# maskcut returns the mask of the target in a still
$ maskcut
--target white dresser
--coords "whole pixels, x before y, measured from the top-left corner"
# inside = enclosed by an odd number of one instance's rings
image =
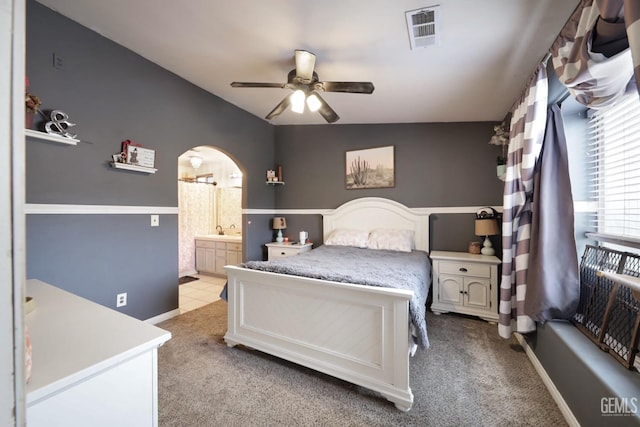
[[[157,349],[172,337],[169,332],[37,280],[27,280],[26,294],[34,298],[36,309],[25,317],[33,349],[31,378],[27,385],[27,423],[29,427],[58,427],[81,426],[101,427],[126,426],[158,426],[157,377]]]
[[[477,316],[487,321],[494,322],[498,320],[498,266],[501,262],[496,256],[478,255],[461,252],[431,251],[430,256],[433,266],[433,301],[431,307],[432,311],[437,314],[453,312]]]

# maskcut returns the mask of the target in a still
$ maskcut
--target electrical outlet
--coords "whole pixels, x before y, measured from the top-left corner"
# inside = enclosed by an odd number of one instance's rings
[[[119,293],[121,294],[117,294],[117,298],[116,307],[123,307],[127,305],[127,293]]]
[[[151,225],[152,227],[156,227],[159,226],[159,215],[151,215]]]

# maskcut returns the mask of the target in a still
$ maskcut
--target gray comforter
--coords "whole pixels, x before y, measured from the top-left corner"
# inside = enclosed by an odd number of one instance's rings
[[[426,303],[431,280],[430,265],[427,253],[422,251],[405,252],[363,249],[352,247],[323,245],[311,251],[292,256],[269,261],[249,261],[239,266],[251,269],[308,277],[331,281],[410,290],[414,292],[409,304],[410,315],[419,346],[426,349],[429,345],[425,321]]]

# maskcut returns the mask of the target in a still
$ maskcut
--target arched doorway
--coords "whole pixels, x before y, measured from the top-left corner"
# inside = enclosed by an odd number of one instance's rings
[[[225,153],[213,147],[207,146],[198,146],[187,151],[178,157],[179,256],[180,296],[179,306],[182,313],[217,300],[226,279],[223,268],[216,268],[218,263],[235,263],[226,256],[234,253],[219,247],[225,246],[238,249],[238,262],[242,260],[242,173],[238,165]],[[232,244],[226,245],[220,238],[231,240]],[[222,259],[218,256],[222,253]]]

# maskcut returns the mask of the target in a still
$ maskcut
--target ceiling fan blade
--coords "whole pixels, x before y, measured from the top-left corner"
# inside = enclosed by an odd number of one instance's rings
[[[333,110],[321,96],[316,92],[315,95],[317,97],[321,104],[318,111],[324,118],[328,123],[332,123],[336,122],[340,118],[337,113]]]
[[[307,51],[303,50],[296,50],[295,52],[296,72],[296,76],[304,81],[309,82],[313,79],[313,73],[315,65],[315,55]]]
[[[357,93],[361,93],[370,94],[374,91],[374,87],[373,83],[369,82],[319,82],[319,84],[325,92],[338,92]]]
[[[266,117],[267,120],[271,120],[279,115],[289,107],[291,103],[290,96],[292,95],[287,95]]]
[[[232,82],[231,85],[233,87],[257,88],[285,88],[287,84],[281,83],[268,83],[248,82]]]

